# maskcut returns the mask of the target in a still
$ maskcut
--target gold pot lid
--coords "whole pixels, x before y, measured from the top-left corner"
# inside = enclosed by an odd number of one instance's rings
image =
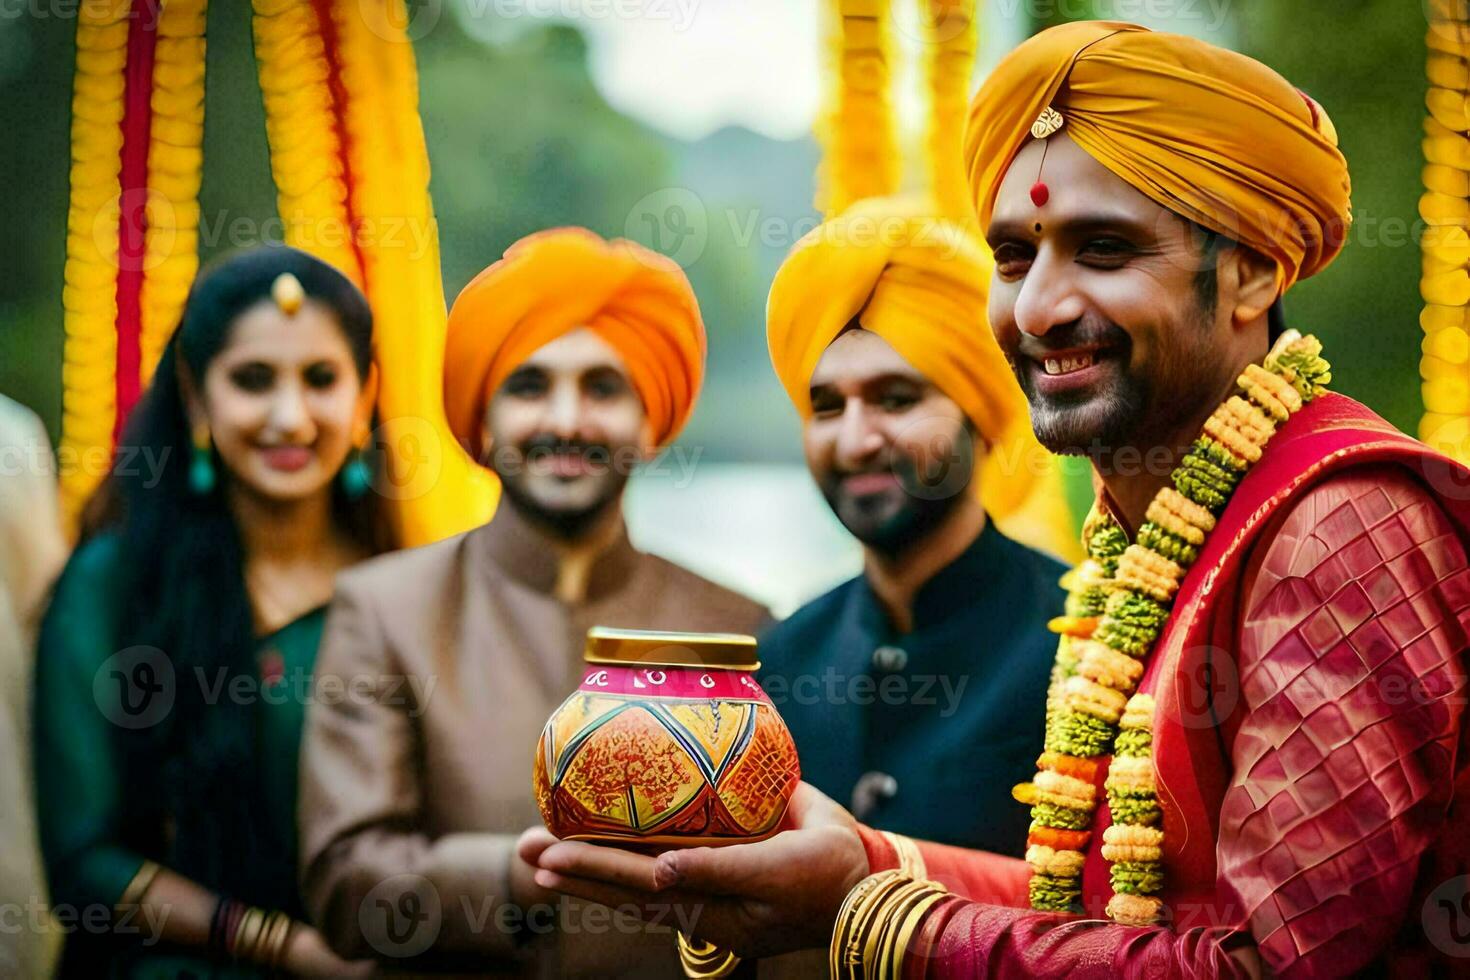
[[[759,668],[756,638],[749,635],[729,633],[695,633],[623,629],[595,626],[588,630],[583,657],[588,663],[607,664],[698,667],[730,670],[753,671]]]

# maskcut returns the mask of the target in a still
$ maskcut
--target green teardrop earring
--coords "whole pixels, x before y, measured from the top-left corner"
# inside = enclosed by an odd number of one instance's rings
[[[339,479],[344,495],[350,500],[360,500],[371,486],[372,475],[363,450],[359,448],[354,450],[351,458],[345,463],[340,472]]]
[[[196,496],[205,496],[212,492],[216,484],[216,475],[212,457],[212,443],[207,425],[201,425],[193,432],[191,457],[187,477],[189,490]]]

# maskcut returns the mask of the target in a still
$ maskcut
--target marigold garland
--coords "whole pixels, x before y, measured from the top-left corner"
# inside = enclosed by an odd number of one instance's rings
[[[145,236],[145,276],[141,289],[141,369],[144,382],[151,377],[177,325],[199,264],[198,242],[200,219],[199,191],[201,182],[207,3],[203,0],[171,0],[159,7],[152,93],[152,113],[147,168],[148,203]]]
[[[835,82],[829,92],[817,133],[823,152],[817,175],[816,207],[827,217],[834,216],[861,198],[895,193],[900,186],[902,162],[898,146],[896,123],[889,89],[892,72],[893,44],[890,34],[891,18],[888,4],[874,0],[827,0],[830,62],[827,73]]]
[[[933,196],[942,215],[969,226],[975,221],[966,174],[962,165],[961,126],[955,122],[964,119],[968,109],[969,89],[978,43],[975,0],[922,0],[924,49],[929,55],[927,65],[930,110],[925,144],[925,154]]]
[[[1470,459],[1470,307],[1470,146],[1466,138],[1470,125],[1464,106],[1470,87],[1470,26],[1463,5],[1445,0],[1428,0],[1426,119],[1422,146],[1426,164],[1422,176],[1425,189],[1418,208],[1427,226],[1421,238],[1422,262],[1421,293],[1424,303],[1420,321],[1423,331],[1420,366],[1424,412],[1419,425],[1419,436],[1432,447],[1463,461]]]
[[[206,0],[172,0],[165,4],[135,0],[113,0],[107,3],[83,3],[76,12],[75,69],[72,99],[70,193],[62,302],[65,337],[62,372],[63,402],[60,481],[61,506],[69,530],[76,531],[82,508],[106,474],[117,437],[134,402],[151,377],[197,269]]]
[[[94,447],[111,448],[117,408],[115,397],[118,237],[123,107],[128,29],[128,7],[84,5],[79,9],[76,28],[76,59],[71,126],[71,162],[67,249],[62,296],[66,340],[63,365],[63,421],[60,451],[62,459],[79,458]],[[102,479],[102,471],[80,466],[61,466],[60,485],[63,508],[70,526],[75,526],[83,503]]]
[[[429,193],[429,161],[418,106],[418,80],[406,0],[253,0],[253,27],[274,179],[287,242],[331,263],[364,289],[374,314],[374,348],[379,371],[378,428],[371,448],[385,450],[386,477],[374,487],[389,500],[400,544],[411,546],[435,541],[487,522],[494,512],[499,490],[493,476],[470,458],[451,435],[443,410],[442,367],[447,319],[440,268],[438,230]]]
[[[1228,398],[1206,421],[1203,433],[1171,474],[1171,483],[1151,501],[1134,543],[1111,518],[1095,508],[1083,531],[1088,558],[1062,580],[1068,591],[1065,614],[1048,624],[1060,637],[1048,693],[1045,743],[1034,781],[1016,787],[1015,797],[1032,808],[1025,860],[1031,865],[1030,904],[1040,911],[1074,911],[1080,904],[1082,871],[1099,797],[1096,779],[1103,755],[1112,754],[1103,787],[1113,821],[1103,832],[1102,856],[1109,862],[1113,894],[1106,913],[1121,924],[1148,924],[1163,918],[1163,832],[1152,757],[1154,698],[1136,691],[1146,659],[1167,624],[1173,597],[1250,464],[1259,459],[1277,426],[1313,399],[1332,378],[1317,339],[1287,330],[1268,355],[1263,366],[1249,365],[1238,380],[1239,393]]]

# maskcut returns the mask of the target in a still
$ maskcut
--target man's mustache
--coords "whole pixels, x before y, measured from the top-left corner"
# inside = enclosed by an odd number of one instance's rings
[[[885,453],[882,457],[863,467],[829,471],[823,483],[829,497],[834,493],[842,492],[846,481],[851,478],[870,475],[890,475],[896,477],[900,485],[906,487],[921,482],[918,464],[915,460],[902,453]]]
[[[890,474],[894,472],[893,462],[886,454],[882,458],[862,467],[837,469],[830,470],[826,479],[833,487],[838,486],[848,479],[861,476]]]
[[[554,455],[577,455],[586,458],[610,459],[611,455],[611,445],[606,443],[562,438],[549,435],[532,437],[520,443],[518,448],[523,458],[529,461]]]
[[[1085,317],[1073,323],[1052,327],[1043,337],[1021,332],[1016,343],[1016,355],[1032,359],[1041,359],[1054,353],[1082,348],[1118,348],[1131,344],[1131,337],[1124,329],[1109,321],[1094,317]]]

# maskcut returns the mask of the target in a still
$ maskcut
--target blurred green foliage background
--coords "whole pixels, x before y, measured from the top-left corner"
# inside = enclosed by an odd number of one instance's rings
[[[707,460],[798,460],[795,419],[768,370],[763,333],[764,300],[771,276],[792,238],[753,233],[754,221],[775,217],[789,228],[809,219],[816,148],[812,140],[778,141],[732,126],[693,142],[673,139],[611,109],[592,83],[585,39],[575,27],[543,23],[489,41],[466,33],[459,18],[444,15],[415,45],[421,74],[421,106],[434,173],[432,191],[440,226],[446,292],[449,297],[517,237],[552,224],[575,223],[669,247],[661,229],[636,219],[645,196],[675,187],[692,192],[702,210],[707,242],[689,268],[710,329],[709,385],[685,442],[700,445]],[[1353,169],[1356,222],[1347,252],[1327,273],[1298,287],[1286,301],[1289,321],[1324,338],[1340,390],[1358,397],[1410,432],[1418,419],[1418,216],[1425,20],[1421,5],[1403,0],[1181,0],[1180,11],[1222,15],[1220,37],[1277,68],[1329,109]],[[7,259],[0,281],[0,391],[27,403],[59,434],[62,333],[60,294],[65,247],[73,20],[21,13],[0,17],[0,187],[0,235]],[[202,248],[204,260],[245,243],[275,209],[246,4],[217,2],[209,16]],[[992,4],[981,29],[1019,36],[1051,19],[1090,11],[1075,3]],[[1123,12],[1117,1],[1091,4],[1096,15]]]

